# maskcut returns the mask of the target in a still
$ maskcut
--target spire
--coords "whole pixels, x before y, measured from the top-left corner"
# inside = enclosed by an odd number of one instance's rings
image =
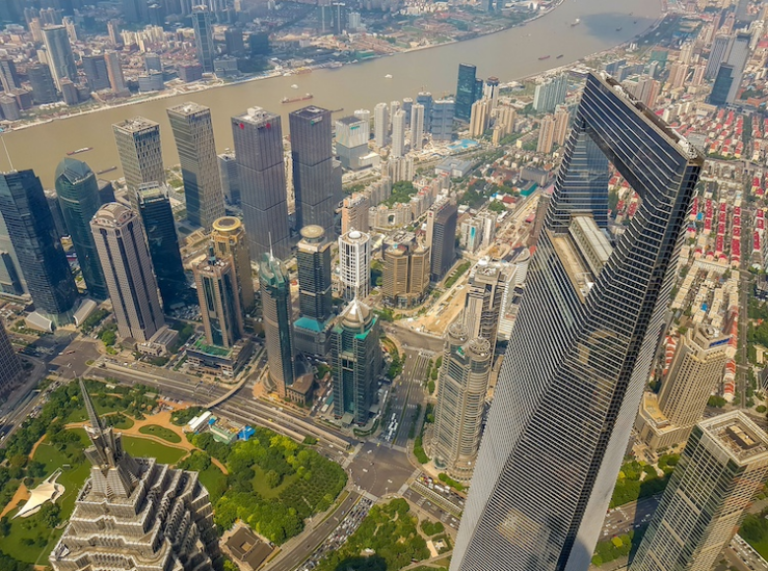
[[[93,430],[100,434],[104,431],[94,406],[84,384],[84,380],[80,379],[79,383],[88,415],[89,417],[89,421]]]
[[[269,240],[269,253],[270,261],[274,260],[272,243],[271,236],[271,232],[268,232]]]

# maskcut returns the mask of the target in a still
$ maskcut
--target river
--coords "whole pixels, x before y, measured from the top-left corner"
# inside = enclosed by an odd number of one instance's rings
[[[284,114],[283,131],[287,134],[287,113],[308,103],[281,104],[281,98],[309,92],[315,96],[311,103],[331,109],[344,108],[347,115],[360,108],[372,109],[376,103],[414,97],[424,88],[437,97],[455,92],[458,63],[475,63],[480,77],[497,76],[503,82],[543,72],[628,41],[645,30],[657,20],[661,12],[660,0],[564,0],[561,5],[549,13],[525,25],[470,40],[427,49],[403,53],[337,69],[319,70],[309,74],[253,81],[213,88],[196,93],[158,99],[81,115],[3,134],[15,170],[33,168],[47,188],[51,187],[56,166],[69,150],[93,146],[93,151],[76,155],[96,172],[119,164],[111,125],[127,118],[140,115],[160,123],[166,166],[179,163],[166,113],[166,108],[190,99],[211,108],[218,152],[232,146],[229,118],[253,106],[260,106]],[[0,169],[9,170],[8,159],[0,151]],[[120,168],[103,176],[112,179],[119,178],[122,174]],[[578,18],[582,21],[576,26],[569,25]],[[538,60],[543,55],[551,55],[548,60]]]

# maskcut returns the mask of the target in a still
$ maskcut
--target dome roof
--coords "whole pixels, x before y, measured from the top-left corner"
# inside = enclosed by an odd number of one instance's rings
[[[371,309],[365,304],[356,299],[354,299],[345,310],[342,316],[342,321],[344,326],[357,329],[360,328],[364,328],[369,322],[371,318]]]

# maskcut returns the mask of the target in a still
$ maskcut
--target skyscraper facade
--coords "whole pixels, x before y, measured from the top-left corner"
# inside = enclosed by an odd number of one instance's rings
[[[159,328],[165,323],[157,291],[157,284],[141,225],[135,212],[123,205],[116,203],[111,203],[101,207],[92,220],[91,227],[105,276],[119,333],[122,338],[131,338],[141,342],[149,340]]]
[[[286,397],[288,389],[295,381],[293,332],[292,323],[292,308],[289,277],[280,261],[268,253],[263,255],[259,270],[265,339],[269,370],[269,380],[272,388],[282,398]]]
[[[60,91],[62,88],[62,80],[66,78],[77,83],[77,68],[68,35],[66,27],[62,25],[55,25],[53,26],[45,26],[43,29],[44,42],[49,64],[55,85]]]
[[[147,241],[149,252],[163,305],[167,309],[184,303],[188,289],[180,252],[179,242],[167,187],[155,182],[140,184],[137,195],[138,211]]]
[[[464,321],[469,339],[480,337],[489,340],[491,352],[495,350],[499,321],[504,297],[510,281],[512,266],[501,262],[491,262],[486,259],[481,259],[475,266],[470,274],[465,301]]]
[[[410,123],[411,137],[411,148],[415,151],[421,151],[423,147],[424,131],[424,117],[425,109],[423,105],[419,103],[415,103],[411,109]]]
[[[527,288],[507,350],[476,465],[451,564],[452,571],[584,570],[589,566],[632,429],[673,284],[684,224],[703,160],[693,146],[666,126],[655,114],[625,92],[616,81],[605,75],[588,75],[544,225],[527,274]],[[577,145],[609,152],[614,167],[642,198],[638,214],[612,247],[596,222],[608,187],[586,188],[568,184],[581,174],[608,173],[609,159],[594,152],[586,163],[571,162]],[[641,165],[636,162],[638,156],[648,157]]]
[[[167,109],[179,156],[186,199],[187,216],[191,223],[210,230],[213,221],[225,215],[224,200],[218,166],[210,108],[194,103],[189,102]]]
[[[727,57],[730,45],[731,39],[728,35],[718,34],[714,40],[710,52],[704,77],[707,79],[714,79],[716,76],[720,65]]]
[[[192,14],[192,20],[195,36],[196,52],[197,60],[203,68],[203,73],[213,73],[215,52],[213,39],[211,14],[207,6],[201,5],[193,7]]]
[[[50,68],[48,65],[41,63],[30,65],[27,70],[27,74],[32,88],[33,100],[38,105],[57,101],[56,88]]]
[[[0,396],[5,396],[16,387],[23,377],[23,369],[21,361],[14,349],[11,343],[4,325],[0,320]]]
[[[130,201],[133,207],[137,208],[137,201],[136,194],[140,185],[149,182],[166,183],[161,146],[159,124],[142,117],[136,117],[114,125],[113,130]]]
[[[196,265],[194,269],[194,274],[207,344],[230,349],[243,335],[243,321],[236,274],[234,266],[234,260],[230,257],[218,258],[212,250],[209,257]]]
[[[745,68],[750,55],[750,47],[751,34],[743,32],[730,39],[727,56],[720,63],[708,102],[714,105],[732,104],[736,99],[742,80]]]
[[[243,224],[237,217],[225,216],[214,221],[211,239],[216,256],[220,258],[232,258],[237,280],[237,289],[240,300],[240,307],[243,312],[250,310],[254,303],[254,290],[248,240]]]
[[[362,193],[356,193],[346,197],[343,202],[342,213],[342,225],[341,230],[342,234],[346,234],[352,230],[369,231],[369,209],[371,205],[370,198]]]
[[[103,54],[94,54],[90,55],[82,56],[82,62],[88,84],[88,88],[92,91],[99,91],[111,88],[110,84],[106,61]]]
[[[350,301],[356,297],[363,298],[367,297],[370,291],[371,239],[367,233],[357,230],[352,230],[338,238],[339,249],[339,278],[342,296],[345,300]]]
[[[74,571],[108,566],[113,568],[164,571],[170,569],[213,569],[212,560],[219,558],[218,539],[213,520],[213,511],[207,490],[200,483],[197,472],[182,471],[158,463],[154,458],[134,459],[123,449],[121,433],[103,426],[81,380],[80,385],[90,422],[85,431],[93,444],[84,452],[91,465],[90,478],[77,497],[74,511],[62,536],[51,553],[49,562],[55,571]]]
[[[333,127],[330,110],[314,106],[309,106],[289,113],[290,128],[296,227],[299,229],[309,225],[319,225],[328,233],[333,233],[335,206],[342,199],[341,185],[341,166],[333,157]]]
[[[430,280],[430,249],[416,240],[415,236],[411,233],[397,233],[390,242],[386,242],[383,250],[382,293],[386,302],[393,306],[403,308],[411,307],[423,301],[428,291]]]
[[[425,133],[431,132],[432,124],[432,109],[434,101],[431,92],[419,92],[416,99],[416,103],[422,105],[424,108],[424,121],[423,128]]]
[[[5,92],[9,93],[13,90],[20,88],[20,82],[14,61],[9,57],[0,58],[0,84]]]
[[[241,202],[245,227],[249,239],[251,260],[260,263],[264,254],[272,251],[278,259],[287,259],[290,255],[287,197],[281,122],[279,115],[257,107],[248,109],[246,113],[233,117],[231,121],[241,190]]]
[[[760,428],[741,411],[735,411],[701,421],[695,426],[630,567],[630,571],[708,571],[715,568],[721,552],[730,542],[754,496],[762,490],[768,473],[768,438],[764,430]]]
[[[222,191],[226,200],[231,204],[236,205],[240,203],[240,179],[235,154],[231,151],[227,149],[225,152],[217,155]]]
[[[493,352],[488,339],[470,337],[466,327],[459,319],[450,325],[446,334],[442,365],[439,374],[439,389],[431,444],[434,461],[439,468],[446,470],[451,477],[464,481],[471,479],[480,442],[486,392],[493,360]]]
[[[85,162],[65,157],[58,165],[55,175],[55,185],[63,220],[71,238],[82,274],[89,296],[97,300],[105,300],[109,296],[90,227],[90,221],[101,205],[97,180],[95,175]]]
[[[533,108],[539,112],[550,113],[554,111],[557,106],[565,102],[568,85],[568,78],[567,74],[561,74],[553,78],[549,78],[536,85],[534,93]]]
[[[298,273],[300,316],[294,323],[294,336],[296,349],[304,353],[326,355],[329,349],[331,318],[333,312],[332,295],[331,242],[327,240],[325,230],[319,226],[305,226],[301,231],[301,239],[298,244],[296,257]]]
[[[382,102],[377,104],[374,108],[374,141],[377,148],[382,148],[388,144],[389,138],[389,127],[390,123],[389,116],[389,110],[387,104]]]
[[[392,122],[392,146],[390,156],[394,158],[402,157],[405,153],[405,140],[406,118],[406,113],[401,109],[393,113]]]
[[[113,92],[117,94],[124,94],[127,90],[121,64],[119,52],[113,51],[109,51],[104,56],[107,68],[107,72],[110,86]]]
[[[440,281],[451,267],[455,259],[455,239],[458,210],[456,204],[446,199],[434,206],[427,214],[427,233],[426,240],[431,249],[431,281],[436,282]]]
[[[336,152],[343,168],[351,170],[357,170],[363,167],[363,157],[368,154],[368,142],[370,135],[370,128],[369,121],[364,119],[359,118],[353,115],[336,120],[335,126],[336,148]]]
[[[458,70],[458,76],[455,99],[455,118],[469,123],[471,116],[471,108],[476,99],[476,66],[469,64],[460,64]]]
[[[455,112],[455,102],[451,99],[442,99],[433,102],[431,117],[431,129],[432,139],[436,141],[451,141],[453,138],[453,124]]]
[[[331,357],[333,376],[334,414],[345,422],[345,415],[352,422],[363,425],[368,421],[371,406],[376,402],[378,375],[381,369],[381,350],[379,344],[379,329],[378,320],[369,307],[358,299],[354,299],[339,316],[332,332],[332,348]]]
[[[61,243],[57,237],[54,223],[41,182],[31,169],[0,174],[0,211],[36,311],[57,324],[70,323],[77,299],[77,289]]]

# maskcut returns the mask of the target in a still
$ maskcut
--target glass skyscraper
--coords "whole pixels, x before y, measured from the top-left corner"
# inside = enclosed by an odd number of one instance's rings
[[[71,320],[78,294],[74,279],[61,244],[57,236],[54,223],[41,182],[31,169],[0,174],[0,208],[8,233],[37,312],[57,323],[65,323]]]
[[[166,179],[163,163],[159,124],[142,117],[135,117],[112,126],[131,205],[137,209],[137,200],[136,195],[139,186],[143,183],[152,182],[165,183]]]
[[[477,90],[476,81],[476,66],[469,64],[459,64],[458,77],[455,99],[455,118],[464,121],[469,122],[471,115],[471,108],[476,99]]]
[[[150,255],[163,305],[167,310],[176,304],[184,303],[185,296],[188,291],[172,209],[166,188],[158,183],[146,183],[139,186],[138,195],[138,210],[146,237]]]
[[[77,67],[75,61],[66,27],[61,25],[43,27],[43,36],[48,59],[55,85],[60,91],[62,87],[62,80],[66,78],[74,82],[78,81]]]
[[[585,87],[536,250],[529,266],[526,291],[500,374],[451,562],[451,571],[582,571],[588,569],[628,442],[664,319],[688,211],[704,160],[693,147],[607,76],[590,74]],[[593,194],[606,195],[607,188],[572,188],[570,183],[583,168],[590,174],[608,168],[608,161],[575,163],[571,160],[585,133],[641,198],[641,206],[625,231],[613,243],[592,215]]]
[[[259,272],[263,313],[263,323],[269,368],[269,379],[273,389],[283,398],[287,395],[287,388],[293,384],[295,378],[292,321],[292,309],[290,289],[290,279],[281,262],[270,254],[264,254],[259,268]]]
[[[192,17],[193,27],[195,34],[196,50],[197,60],[203,68],[203,73],[213,73],[214,67],[213,63],[215,54],[214,47],[212,29],[211,14],[207,6],[200,6],[193,7]]]

